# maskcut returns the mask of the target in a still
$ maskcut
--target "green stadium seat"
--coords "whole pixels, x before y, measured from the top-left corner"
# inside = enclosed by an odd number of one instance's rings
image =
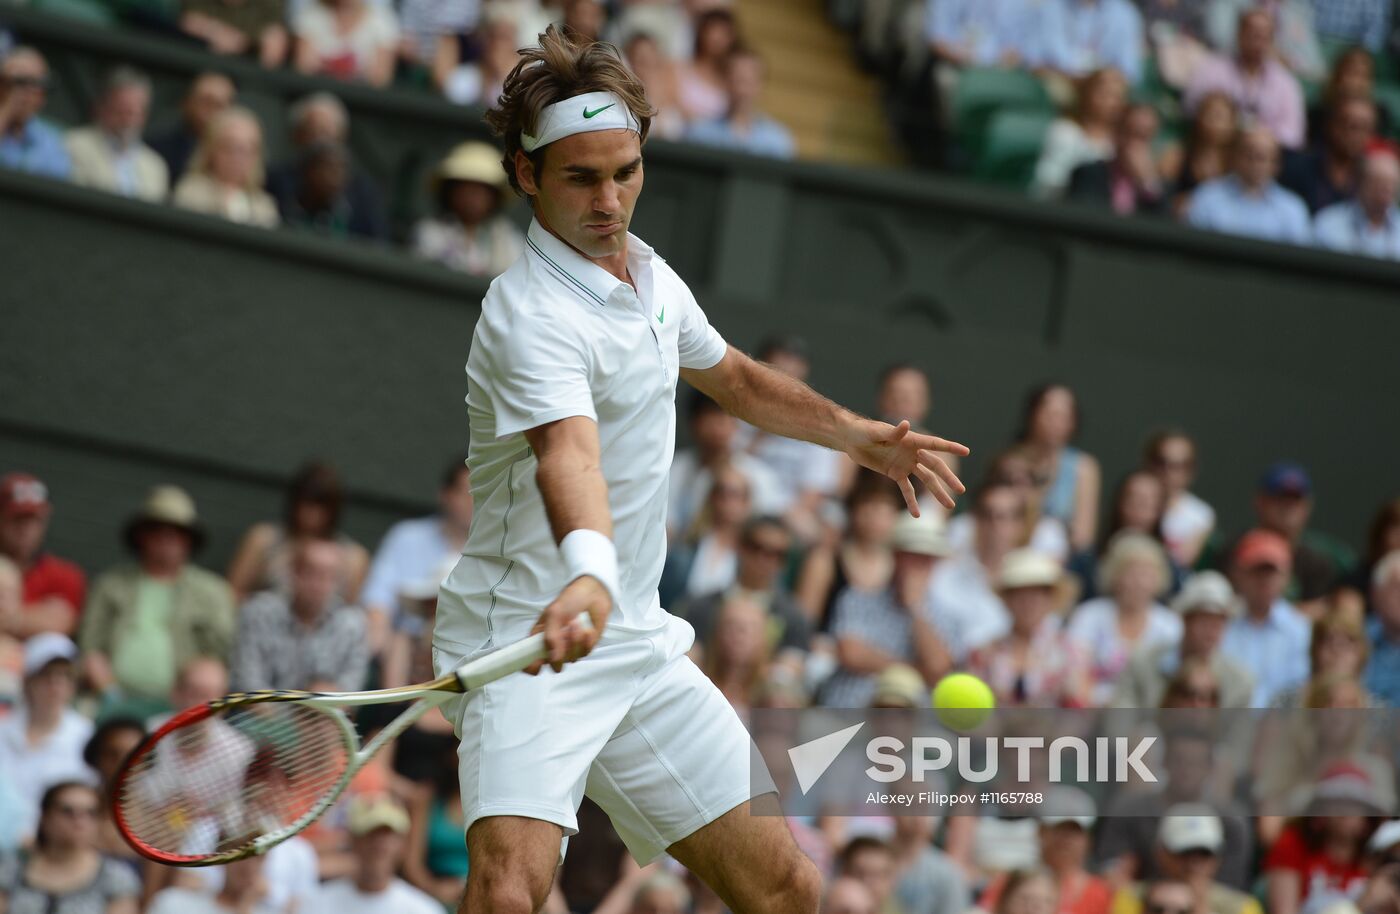
[[[1055,116],[1053,112],[1021,108],[997,111],[992,117],[986,133],[982,151],[976,162],[975,175],[984,181],[1025,189],[1029,184],[1042,148],[1045,135]]]
[[[102,0],[34,0],[32,5],[35,9],[100,26],[110,26],[116,24],[117,18],[109,6]]]
[[[959,77],[952,101],[953,124],[957,136],[975,159],[980,148],[982,137],[995,114],[1006,109],[1028,109],[1051,114],[1055,109],[1044,86],[1033,74],[1024,71],[989,68],[972,68],[963,72]]]

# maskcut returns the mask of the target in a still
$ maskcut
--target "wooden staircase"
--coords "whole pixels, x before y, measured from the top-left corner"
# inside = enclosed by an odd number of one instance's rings
[[[763,101],[765,109],[793,131],[801,158],[870,165],[895,165],[904,162],[882,105],[878,80],[860,71],[855,62],[849,38],[828,22],[822,0],[735,0],[734,9],[746,41],[763,56],[767,64],[768,78]]]

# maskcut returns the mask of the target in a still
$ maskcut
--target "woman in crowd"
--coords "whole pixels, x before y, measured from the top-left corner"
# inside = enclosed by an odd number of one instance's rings
[[[1362,768],[1337,767],[1320,777],[1303,816],[1286,824],[1263,861],[1265,881],[1265,910],[1272,914],[1317,914],[1331,905],[1358,896],[1368,874],[1364,865],[1365,847],[1378,819],[1391,813],[1378,792],[1367,798],[1365,784],[1371,773]]]
[[[1054,879],[1057,899],[1056,914],[1108,914],[1112,895],[1109,885],[1104,879],[1089,872],[1087,865],[1092,842],[1092,830],[1097,817],[1094,800],[1083,789],[1062,785],[1053,785],[1045,802],[1046,813],[1041,815],[1038,839],[1040,862]],[[1006,873],[993,878],[981,896],[978,907],[985,911],[996,910],[1010,878]]]
[[[893,559],[889,544],[895,522],[905,507],[897,487],[887,478],[868,470],[861,470],[846,500],[847,521],[844,538],[833,544],[822,543],[812,548],[799,574],[795,590],[796,599],[809,613],[814,627],[824,631],[829,627],[836,598],[847,588],[870,592],[878,591],[888,584],[893,566]]]
[[[139,872],[139,857],[118,831],[111,813],[112,787],[123,762],[146,736],[144,724],[133,718],[112,718],[101,724],[95,731],[83,750],[83,760],[98,776],[100,788],[100,815],[95,845],[99,851],[113,858],[128,861],[133,867],[133,872]]]
[[[0,910],[8,914],[135,914],[139,909],[140,883],[130,867],[104,856],[97,848],[100,799],[97,790],[86,784],[66,780],[50,787],[43,795],[37,832],[32,850],[0,859]]]
[[[1135,651],[1178,641],[1181,635],[1181,618],[1157,601],[1171,580],[1169,567],[1161,546],[1151,537],[1135,532],[1123,532],[1109,546],[1099,567],[1099,587],[1104,596],[1082,603],[1070,617],[1068,632],[1089,658],[1093,680],[1091,699],[1093,704],[1102,705],[1110,698],[1119,675]]]
[[[393,78],[396,52],[399,44],[399,29],[391,6],[359,0],[317,0],[302,7],[293,20],[293,30],[297,39],[294,61],[295,68],[302,73],[328,76],[342,80],[364,82],[376,87],[386,87]]]
[[[1059,909],[1058,889],[1053,874],[1043,869],[1013,870],[1007,876],[992,914],[1055,914]]]
[[[1106,524],[1102,533],[1099,559],[1116,537],[1126,532],[1141,534],[1157,541],[1163,548],[1169,564],[1170,574],[1167,593],[1175,593],[1184,577],[1184,572],[1171,557],[1162,533],[1167,501],[1166,487],[1159,477],[1146,471],[1138,470],[1124,477],[1114,492]],[[1075,569],[1083,577],[1085,597],[1097,595],[1094,567],[1098,560],[1082,555],[1077,562]]]
[[[1342,585],[1344,592],[1355,594],[1369,607],[1373,574],[1378,564],[1389,552],[1400,551],[1400,497],[1384,504],[1375,514],[1368,528],[1364,561],[1359,563],[1353,573],[1344,580]]]
[[[1127,81],[1117,69],[1102,68],[1087,75],[1079,85],[1073,113],[1052,123],[1046,136],[1032,182],[1032,192],[1039,197],[1060,197],[1068,185],[1070,174],[1080,165],[1113,157],[1115,131],[1127,105],[1128,95]]]
[[[647,99],[657,111],[651,122],[650,135],[671,140],[678,139],[685,131],[685,119],[679,99],[679,74],[673,62],[667,58],[660,44],[654,36],[645,32],[636,32],[626,42],[624,53],[628,64],[644,85]]]
[[[1355,604],[1338,603],[1335,595],[1332,601],[1334,607],[1313,623],[1309,654],[1311,671],[1309,681],[1300,687],[1282,693],[1275,699],[1274,706],[1280,708],[1301,708],[1307,704],[1308,697],[1320,683],[1341,681],[1359,684],[1369,659],[1370,643],[1365,631],[1364,608]],[[1381,707],[1381,702],[1362,688],[1362,707]]]
[[[1031,547],[1063,564],[1069,560],[1070,552],[1065,525],[1059,520],[1044,514],[1040,504],[1040,490],[1031,461],[1020,448],[1014,447],[994,457],[983,479],[983,487],[1001,485],[1010,486],[1019,492],[1026,507],[1024,545]],[[972,550],[975,537],[977,520],[973,511],[964,511],[948,521],[948,539],[950,549],[954,555],[962,555]]]
[[[732,13],[725,9],[711,9],[700,15],[695,26],[695,46],[693,59],[681,68],[678,87],[678,98],[684,117],[689,121],[707,121],[721,117],[727,112],[729,101],[725,77],[725,63],[731,51],[740,43],[737,24]]]
[[[1344,51],[1336,58],[1317,102],[1307,112],[1309,146],[1320,147],[1324,141],[1324,133],[1332,111],[1341,100],[1358,97],[1370,99],[1374,97],[1375,73],[1375,60],[1363,46],[1353,46]],[[1376,133],[1380,136],[1389,136],[1389,112],[1385,105],[1377,105]]]
[[[735,597],[726,601],[719,611],[711,638],[704,650],[703,667],[706,674],[716,685],[740,715],[746,717],[766,678],[771,659],[766,615],[760,606],[742,597]]]
[[[751,493],[749,479],[733,465],[726,464],[712,472],[712,482],[703,507],[689,533],[678,546],[668,551],[660,586],[662,605],[673,605],[684,597],[696,597],[725,589],[733,582],[737,572],[738,551],[743,526],[751,514]]]
[[[1178,216],[1184,213],[1195,188],[1206,181],[1223,176],[1230,170],[1231,153],[1238,127],[1238,110],[1232,98],[1223,92],[1212,92],[1202,98],[1192,120],[1187,141],[1177,161],[1164,163],[1163,171],[1174,180],[1172,207]]]
[[[1165,488],[1166,506],[1160,525],[1160,533],[1170,556],[1179,568],[1193,568],[1202,549],[1215,528],[1216,516],[1212,507],[1189,490],[1196,478],[1197,454],[1195,441],[1183,431],[1170,430],[1155,434],[1149,440],[1144,451],[1144,469],[1156,474]]]
[[[275,227],[280,222],[276,202],[263,188],[265,176],[261,128],[254,114],[245,108],[235,106],[224,110],[211,121],[193,154],[186,172],[174,189],[171,202],[177,207],[221,217],[233,222],[264,227]]]
[[[480,56],[474,61],[456,66],[446,77],[442,87],[444,94],[450,101],[463,105],[493,106],[501,93],[506,76],[519,59],[520,33],[518,22],[510,7],[497,4],[489,6],[483,11],[482,22],[476,36],[481,45]]]
[[[1030,463],[1040,485],[1041,512],[1064,523],[1069,533],[1071,550],[1075,552],[1089,549],[1095,541],[1101,486],[1101,472],[1097,459],[1071,445],[1081,425],[1076,395],[1067,385],[1052,382],[1033,389],[1026,400],[1017,442]]]
[[[471,275],[490,278],[504,272],[523,252],[525,245],[523,233],[502,211],[507,203],[507,180],[498,151],[488,143],[469,141],[456,147],[437,168],[430,183],[431,196],[437,201],[437,215],[419,221],[413,230],[412,249],[416,256]]]
[[[1221,686],[1218,674],[1206,658],[1192,657],[1183,660],[1175,675],[1167,683],[1160,705],[1161,709],[1195,709],[1199,710],[1220,708]]]
[[[302,467],[291,479],[285,494],[284,514],[280,522],[263,522],[256,524],[247,531],[228,569],[227,579],[239,602],[256,591],[271,589],[285,592],[290,588],[292,558],[298,545],[305,540],[330,539],[340,543],[342,554],[340,596],[349,603],[356,600],[370,562],[367,550],[339,529],[345,493],[338,472],[329,464],[313,462]]]
[[[439,900],[447,907],[454,907],[460,901],[470,866],[466,844],[463,840],[464,824],[460,795],[457,752],[455,742],[441,747],[436,755],[431,779],[419,784],[409,805],[410,828],[403,869],[406,880]]]

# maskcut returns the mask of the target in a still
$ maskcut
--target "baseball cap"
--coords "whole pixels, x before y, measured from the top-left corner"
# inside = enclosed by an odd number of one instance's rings
[[[33,475],[19,472],[11,472],[0,479],[0,515],[10,517],[28,515],[41,515],[49,512],[50,506],[47,488],[43,482]]]
[[[23,662],[23,674],[26,679],[39,672],[51,663],[60,660],[71,662],[78,657],[78,649],[74,642],[66,636],[55,632],[44,632],[30,637],[25,644]]]
[[[950,551],[945,532],[945,525],[942,518],[932,513],[926,513],[920,517],[916,518],[909,514],[902,515],[896,523],[891,537],[891,547],[896,551],[936,557],[947,557]]]
[[[1065,823],[1074,823],[1087,831],[1093,827],[1097,814],[1096,804],[1090,795],[1081,788],[1063,784],[1049,786],[1045,798],[1045,807],[1055,810],[1053,814],[1041,815],[1040,820],[1045,826],[1053,826]]]
[[[1220,820],[1209,807],[1198,804],[1179,804],[1168,809],[1159,829],[1158,838],[1162,846],[1171,853],[1181,853],[1192,850],[1203,849],[1218,854],[1224,843],[1223,827]]]
[[[1055,559],[1033,548],[1021,548],[1008,553],[1003,560],[997,580],[1000,589],[1005,590],[1027,587],[1053,587],[1061,581],[1064,575],[1062,567]]]
[[[1291,569],[1292,561],[1291,548],[1285,539],[1277,533],[1262,529],[1254,529],[1244,535],[1236,545],[1234,559],[1237,566],[1248,569],[1269,565],[1285,570]]]
[[[913,708],[926,704],[927,687],[922,675],[910,666],[900,663],[888,665],[877,677],[875,690],[872,700],[872,705],[888,706],[894,705]]]
[[[410,828],[409,816],[404,808],[387,795],[358,796],[351,801],[347,819],[348,830],[352,836],[362,836],[380,828],[388,828],[399,834],[406,834]]]
[[[1393,789],[1387,786],[1379,775],[1387,769],[1383,761],[1367,759],[1363,756],[1356,756],[1333,763],[1322,771],[1303,807],[1304,812],[1315,810],[1317,806],[1332,803],[1353,803],[1370,809],[1373,815],[1389,815],[1395,804]]]
[[[1305,497],[1309,496],[1313,490],[1309,474],[1301,465],[1291,462],[1279,462],[1270,466],[1261,477],[1258,486],[1260,492],[1267,495]]]
[[[1177,597],[1171,602],[1171,607],[1177,614],[1182,615],[1196,611],[1209,612],[1230,617],[1239,615],[1241,608],[1227,579],[1218,572],[1208,570],[1193,575],[1186,581]]]

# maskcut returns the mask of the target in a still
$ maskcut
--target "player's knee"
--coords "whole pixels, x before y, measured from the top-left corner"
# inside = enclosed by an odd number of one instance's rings
[[[547,879],[539,886],[540,880],[532,880],[523,872],[499,871],[492,873],[489,868],[481,869],[474,867],[469,876],[466,896],[459,914],[533,914],[543,908],[547,899],[550,886]]]

